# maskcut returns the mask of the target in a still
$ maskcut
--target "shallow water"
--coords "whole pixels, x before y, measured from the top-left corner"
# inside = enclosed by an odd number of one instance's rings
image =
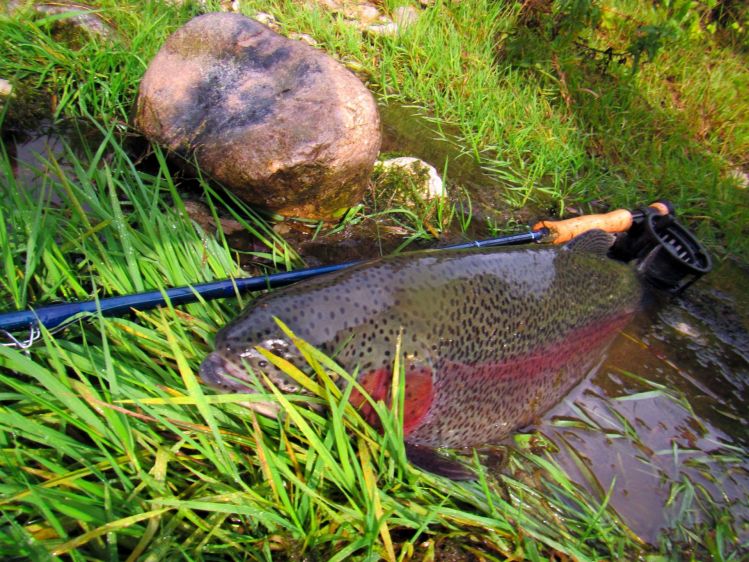
[[[383,134],[382,153],[394,153],[400,156],[415,156],[431,164],[446,181],[448,198],[460,208],[470,209],[472,220],[466,235],[476,237],[487,237],[487,223],[503,226],[510,221],[531,224],[542,214],[535,208],[512,209],[498,194],[504,187],[502,183],[485,172],[471,155],[462,153],[457,129],[444,125],[439,126],[428,118],[417,108],[391,103],[380,107]]]
[[[74,176],[74,163],[69,159],[72,157],[85,162],[92,147],[96,148],[101,140],[99,132],[80,123],[70,121],[53,124],[50,120],[43,119],[31,130],[2,132],[3,147],[7,151],[12,175],[18,187],[22,189],[34,200],[42,196],[47,199],[48,204],[60,206],[63,202],[58,191],[47,189],[51,181],[59,180],[61,175]]]
[[[747,302],[749,298],[749,273],[734,264],[726,263],[693,286],[681,298],[656,297],[614,341],[601,368],[545,416],[537,428],[561,447],[557,458],[575,479],[600,497],[612,486],[611,506],[644,541],[656,544],[659,532],[671,530],[682,507],[693,507],[680,519],[686,526],[705,521],[704,514],[679,494],[669,502],[670,495],[681,482],[704,487],[716,504],[729,506],[744,539],[749,538],[749,476],[746,447],[749,443],[747,408],[749,396],[749,324]]]
[[[43,125],[36,131],[24,137],[18,138],[10,136],[5,144],[8,151],[13,175],[18,185],[35,192],[39,190],[45,182],[45,177],[52,172],[46,164],[50,159],[59,160],[63,157],[64,151],[63,139],[54,128]]]

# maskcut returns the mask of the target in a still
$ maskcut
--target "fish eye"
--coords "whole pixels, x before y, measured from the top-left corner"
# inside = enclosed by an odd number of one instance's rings
[[[258,362],[258,366],[261,368],[264,368],[268,366],[268,362],[264,360],[262,360]]]

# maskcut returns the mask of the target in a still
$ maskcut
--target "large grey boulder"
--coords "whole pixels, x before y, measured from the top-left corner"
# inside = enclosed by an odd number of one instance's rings
[[[354,75],[329,56],[301,42],[287,39],[253,20],[238,14],[212,13],[194,18],[170,37],[150,64],[142,81],[137,102],[136,125],[148,137],[172,151],[195,158],[201,167],[248,202],[286,215],[328,219],[337,211],[360,202],[380,147],[381,135],[377,105],[371,93]]]

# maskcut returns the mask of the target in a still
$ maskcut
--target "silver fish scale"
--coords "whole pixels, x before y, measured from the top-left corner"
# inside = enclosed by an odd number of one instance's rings
[[[228,358],[282,337],[272,317],[279,317],[299,336],[334,356],[343,367],[363,373],[382,368],[390,369],[398,336],[402,331],[402,350],[409,364],[432,369],[435,398],[424,422],[407,438],[410,442],[435,446],[465,446],[496,441],[515,428],[527,423],[554,403],[596,365],[603,350],[640,302],[640,284],[631,268],[595,254],[555,247],[424,252],[387,258],[354,267],[261,297],[216,336],[217,352]]]

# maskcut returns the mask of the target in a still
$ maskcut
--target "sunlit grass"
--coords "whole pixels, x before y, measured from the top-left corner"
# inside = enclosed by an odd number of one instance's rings
[[[712,41],[709,35],[668,45],[661,55],[633,76],[629,68],[588,61],[575,49],[546,44],[537,34],[517,29],[517,6],[499,2],[437,3],[435,8],[423,12],[418,22],[394,38],[368,38],[322,9],[292,9],[281,1],[272,8],[286,32],[302,28],[344,61],[353,60],[384,99],[417,104],[436,119],[436,123],[449,123],[458,127],[462,152],[478,161],[503,187],[497,200],[519,207],[533,203],[562,211],[569,205],[595,201],[629,208],[660,197],[670,199],[703,239],[720,252],[746,257],[748,197],[736,174],[746,173],[746,147],[749,140],[749,105],[741,94],[749,83],[746,57]],[[607,4],[605,24],[589,38],[593,45],[622,47],[623,35],[635,33],[637,24],[659,18],[657,9],[633,7],[629,2]],[[633,17],[611,15],[633,11]],[[249,5],[244,11],[250,15],[255,8]]]

